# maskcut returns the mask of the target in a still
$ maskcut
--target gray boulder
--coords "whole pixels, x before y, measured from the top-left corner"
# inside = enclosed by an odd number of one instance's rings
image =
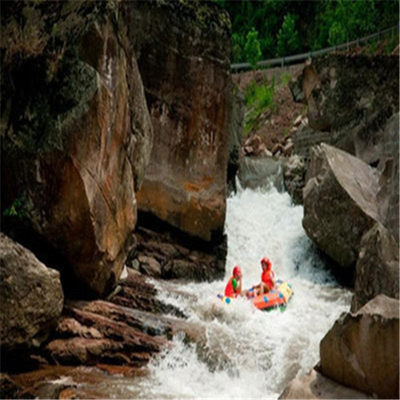
[[[380,294],[369,302],[355,314],[348,313],[341,316],[320,343],[321,373],[339,383],[381,398],[399,398],[399,301]]]
[[[2,311],[0,315],[0,343],[3,348],[10,349],[20,345],[37,346],[46,336],[47,331],[54,326],[62,312],[64,298],[58,272],[45,266],[28,250],[0,232],[0,300]]]
[[[352,301],[352,312],[355,312],[370,300],[379,294],[384,294],[390,297],[399,299],[399,246],[388,230],[378,223],[363,236],[361,243],[361,248],[356,267],[355,292]]]
[[[313,147],[311,151],[311,160],[306,177],[306,185],[303,191],[304,207],[303,226],[309,236],[317,245],[320,249],[338,263],[342,268],[352,268],[357,260],[362,236],[367,231],[379,220],[376,198],[379,189],[378,178],[373,169],[362,161],[343,151],[322,143],[321,145]]]
[[[398,243],[399,241],[399,112],[389,120],[383,128],[380,153],[384,155],[380,159],[378,166],[380,172],[379,183],[378,203],[385,227],[387,227]]]
[[[304,158],[296,154],[290,157],[284,164],[284,184],[287,191],[290,195],[292,199],[294,204],[303,204],[303,188],[305,183],[306,167],[306,163]]]
[[[272,185],[276,187],[280,191],[284,191],[283,170],[283,166],[281,161],[270,157],[261,157],[257,158],[251,157],[243,157],[240,162],[239,166],[238,177],[240,184],[243,188],[249,188],[253,189],[270,187]]]
[[[324,376],[315,370],[313,370],[309,373],[301,376],[292,380],[278,399],[367,399],[372,397],[364,393],[339,384]]]

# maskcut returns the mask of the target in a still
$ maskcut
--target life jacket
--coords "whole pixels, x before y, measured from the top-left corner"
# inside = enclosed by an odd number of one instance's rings
[[[272,270],[270,269],[266,269],[268,270],[263,271],[261,275],[261,281],[265,283],[269,290],[271,290],[273,286],[273,282],[274,274]]]
[[[235,279],[232,275],[229,280],[226,286],[225,291],[225,296],[228,297],[236,297],[239,293],[239,286],[238,286],[236,278]]]

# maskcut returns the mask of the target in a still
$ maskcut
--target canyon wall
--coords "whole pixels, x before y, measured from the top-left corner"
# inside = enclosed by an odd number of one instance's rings
[[[134,43],[154,131],[154,143],[149,164],[142,187],[138,194],[138,206],[140,210],[154,215],[189,235],[208,241],[221,241],[225,218],[229,135],[231,124],[233,89],[230,73],[230,54],[231,50],[230,23],[228,15],[213,3],[179,2],[152,2],[133,2],[129,25],[131,38]]]

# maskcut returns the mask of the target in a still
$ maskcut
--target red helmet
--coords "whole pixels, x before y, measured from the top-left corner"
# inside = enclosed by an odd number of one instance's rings
[[[241,275],[242,273],[241,269],[240,267],[236,265],[233,269],[233,272],[232,273],[234,277],[237,277]]]
[[[261,265],[266,264],[267,266],[268,271],[269,270],[269,268],[270,270],[272,265],[270,260],[266,257],[262,258],[260,262],[261,262]]]

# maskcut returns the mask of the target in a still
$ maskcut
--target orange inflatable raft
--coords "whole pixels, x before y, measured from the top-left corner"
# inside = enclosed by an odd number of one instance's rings
[[[280,281],[278,280],[274,288],[270,290],[267,294],[260,295],[256,297],[251,296],[252,291],[250,288],[248,298],[253,302],[254,306],[261,310],[270,310],[278,307],[282,310],[284,310],[293,293],[292,287],[289,283]],[[219,294],[218,297],[226,304],[230,304],[234,299]]]

